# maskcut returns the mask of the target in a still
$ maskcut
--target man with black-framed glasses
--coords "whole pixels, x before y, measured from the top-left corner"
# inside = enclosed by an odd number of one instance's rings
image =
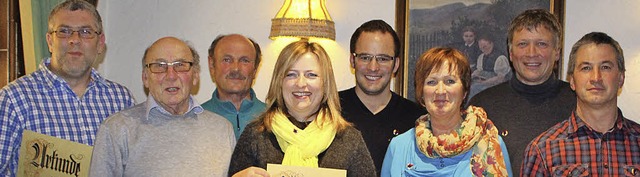
[[[88,145],[93,145],[98,127],[103,120],[113,113],[131,106],[136,103],[127,88],[104,78],[92,67],[99,54],[104,53],[105,43],[101,18],[94,6],[82,0],[68,0],[56,6],[49,15],[46,39],[52,57],[44,59],[36,71],[12,82],[0,90],[0,176],[15,176],[18,167],[18,153],[21,145],[23,129]]]
[[[206,110],[200,106],[190,93],[199,81],[199,56],[193,48],[184,41],[173,37],[165,37],[158,40],[146,49],[142,61],[143,70],[142,77],[145,88],[149,89],[149,95],[147,101],[112,115],[100,126],[93,151],[93,155],[91,163],[90,176],[227,176],[228,167],[236,140],[230,122],[221,116]]]
[[[379,176],[386,151],[391,139],[415,126],[415,120],[427,112],[421,106],[395,93],[390,90],[390,82],[401,62],[399,57],[400,47],[400,40],[392,27],[382,20],[371,20],[361,25],[352,35],[350,45],[350,63],[355,72],[356,86],[352,88],[339,93],[342,109],[342,114],[345,119],[353,123],[357,129],[361,132],[376,167]]]

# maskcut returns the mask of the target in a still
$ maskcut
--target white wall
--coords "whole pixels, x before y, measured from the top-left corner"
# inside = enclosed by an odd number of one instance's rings
[[[601,0],[568,0],[566,4],[564,59],[565,62],[563,71],[566,72],[569,55],[572,45],[584,35],[590,32],[597,31],[606,33],[619,42],[623,49],[624,53],[626,70],[626,77],[622,92],[618,99],[618,104],[623,113],[626,117],[640,123],[640,88],[640,57],[640,32],[637,30],[640,29],[640,1],[634,0],[603,1]]]
[[[188,1],[172,0],[102,0],[98,6],[104,21],[108,49],[105,61],[99,69],[107,78],[123,84],[133,91],[138,102],[146,100],[141,79],[141,59],[144,49],[157,39],[164,36],[174,36],[191,41],[201,56],[201,78],[200,88],[195,97],[201,102],[208,100],[215,87],[210,78],[206,61],[208,45],[218,34],[238,33],[246,35],[256,40],[263,48],[263,61],[254,86],[259,99],[264,100],[275,60],[283,44],[272,41],[268,37],[270,30],[271,20],[285,0],[246,0],[236,1],[214,0],[192,0]],[[640,1],[630,0],[611,1],[591,0],[567,0],[565,22],[565,39],[564,58],[568,59],[569,48],[583,35],[592,31],[601,31],[607,33],[620,42],[625,52],[627,70],[625,86],[619,100],[619,105],[627,117],[640,122],[640,110],[636,107],[640,102],[640,91],[630,88],[640,88],[640,41],[640,35],[637,31],[640,27],[640,14],[637,10],[640,6]],[[332,43],[322,43],[328,50],[332,61],[339,91],[354,86],[354,79],[348,64],[349,42],[350,36],[357,27],[364,22],[373,19],[383,19],[393,26],[395,22],[395,0],[327,0],[327,7],[335,23],[336,29],[336,41]],[[562,71],[566,71],[566,61]]]
[[[254,88],[259,99],[264,100],[267,92],[275,61],[280,50],[284,47],[282,43],[276,43],[268,38],[270,31],[271,21],[285,0],[245,0],[239,1],[213,0],[192,0],[188,1],[172,0],[138,0],[134,1],[126,0],[106,0],[100,1],[98,6],[103,18],[108,48],[104,63],[98,68],[108,78],[125,85],[134,93],[138,102],[145,101],[144,88],[141,79],[141,60],[144,50],[157,39],[164,36],[174,36],[191,41],[200,54],[201,62],[201,76],[200,89],[195,96],[199,102],[203,102],[209,99],[215,87],[210,77],[206,61],[208,48],[213,39],[220,34],[239,33],[250,37],[260,44],[263,51],[263,60],[255,82]],[[348,63],[350,36],[359,25],[371,19],[383,19],[393,26],[395,19],[395,1],[389,0],[328,0],[327,7],[336,27],[336,42],[320,43],[326,48],[332,60],[339,90],[350,88],[355,82]]]

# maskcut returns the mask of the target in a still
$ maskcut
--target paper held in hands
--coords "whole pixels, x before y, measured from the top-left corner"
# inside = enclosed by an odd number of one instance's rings
[[[273,177],[324,177],[328,176],[335,177],[346,177],[346,170],[340,169],[320,168],[306,167],[292,166],[288,166],[277,164],[267,164],[267,172]]]
[[[40,176],[45,177],[53,176],[66,177],[77,177],[88,176],[90,162],[91,162],[92,151],[93,147],[87,145],[66,140],[55,137],[42,134],[28,130],[23,130],[22,141],[20,149],[19,160],[17,175],[19,177],[36,177]]]

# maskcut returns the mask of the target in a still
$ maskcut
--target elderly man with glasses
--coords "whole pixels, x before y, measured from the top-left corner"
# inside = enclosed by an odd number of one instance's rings
[[[21,144],[23,130],[28,130],[88,145],[93,145],[98,127],[103,120],[113,113],[136,104],[128,89],[121,85],[108,80],[99,75],[92,67],[98,55],[104,52],[105,36],[102,32],[102,21],[94,6],[82,0],[69,0],[58,5],[51,11],[48,21],[48,31],[45,37],[52,57],[44,59],[36,71],[12,82],[0,90],[0,176],[15,176],[18,164],[18,155]]]
[[[230,123],[220,115],[204,110],[190,94],[193,88],[199,81],[199,57],[196,51],[184,41],[173,37],[164,37],[153,43],[144,53],[142,78],[145,87],[149,89],[149,95],[147,101],[110,116],[100,127],[94,148],[90,172],[90,176],[227,176],[228,167],[236,139]]]

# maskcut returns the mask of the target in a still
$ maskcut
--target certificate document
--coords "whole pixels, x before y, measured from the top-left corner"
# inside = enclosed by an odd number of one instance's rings
[[[88,176],[89,168],[91,160],[92,148],[91,146],[54,137],[42,134],[28,130],[24,130],[23,133],[19,156],[19,160],[17,177],[49,177],[53,176],[62,177],[84,177]]]
[[[329,176],[334,177],[346,177],[346,170],[340,169],[320,168],[306,167],[292,166],[288,166],[277,164],[267,164],[267,172],[273,177],[325,177]]]

